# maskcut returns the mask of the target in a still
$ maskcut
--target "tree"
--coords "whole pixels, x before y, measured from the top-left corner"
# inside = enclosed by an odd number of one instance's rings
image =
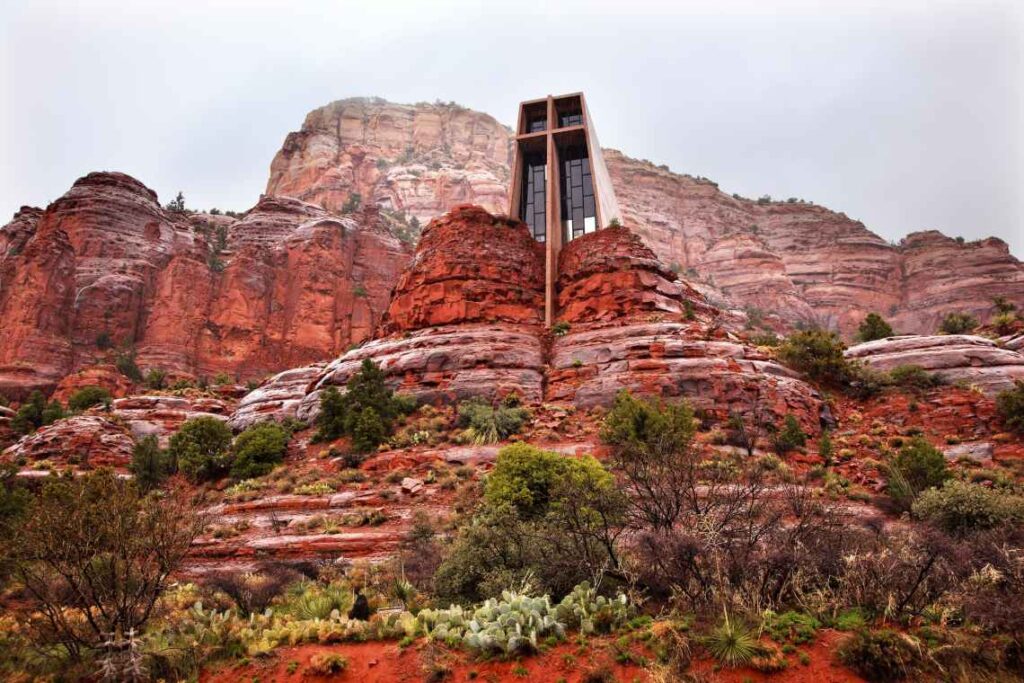
[[[191,481],[195,483],[216,478],[226,471],[228,463],[227,453],[232,439],[231,429],[222,421],[212,417],[198,417],[186,421],[170,440],[168,451],[172,465],[172,470],[179,471]]]
[[[13,569],[38,613],[31,618],[52,642],[61,644],[75,661],[85,653],[109,640],[119,642],[144,627],[172,574],[179,566],[205,524],[187,492],[178,488],[163,495],[142,496],[134,484],[120,479],[107,469],[83,477],[57,479],[46,484],[13,529],[6,529]]]
[[[887,490],[891,497],[904,509],[909,509],[915,499],[924,491],[930,488],[941,486],[950,476],[949,470],[944,455],[922,437],[918,436],[902,447],[887,467],[888,475]]]
[[[997,397],[997,410],[1008,428],[1024,434],[1024,380],[1017,380],[1012,388],[999,393]]]
[[[275,422],[263,422],[251,426],[238,435],[233,446],[234,458],[231,469],[231,475],[238,479],[254,478],[267,474],[283,459],[290,436],[285,428]]]
[[[611,447],[614,467],[626,479],[630,496],[631,516],[635,525],[645,525],[658,530],[672,529],[686,505],[685,497],[690,493],[684,483],[692,480],[696,459],[692,444],[696,429],[693,411],[687,402],[666,404],[657,399],[645,400],[635,398],[629,392],[621,391],[604,421],[600,438]]]
[[[64,409],[58,401],[51,401],[47,403],[42,393],[37,390],[32,392],[26,402],[20,406],[10,424],[12,430],[20,434],[28,434],[43,426],[50,424],[64,417]]]
[[[969,314],[962,312],[951,312],[945,316],[940,325],[940,331],[945,334],[965,334],[970,332],[979,325],[978,320]]]
[[[844,384],[850,381],[853,374],[851,367],[844,356],[845,346],[835,333],[819,329],[813,329],[798,332],[787,338],[778,348],[778,356],[781,361],[794,369],[807,375],[812,380],[828,384]]]
[[[106,389],[98,386],[86,386],[74,393],[68,400],[68,408],[73,411],[80,412],[96,405],[109,405],[112,399],[110,392]]]
[[[358,372],[354,373],[348,381],[344,395],[334,387],[326,387],[321,394],[320,412],[316,420],[318,430],[313,439],[320,441],[334,440],[342,436],[353,436],[353,446],[360,452],[367,452],[376,448],[392,432],[395,420],[401,415],[412,411],[415,404],[397,395],[386,385],[384,372],[371,359],[364,359]],[[362,415],[371,410],[372,414]]]
[[[873,312],[867,315],[865,319],[861,322],[858,329],[857,340],[861,342],[867,342],[894,336],[893,328],[878,314]]]
[[[352,430],[353,444],[354,450],[359,453],[366,453],[375,449],[387,439],[389,432],[380,416],[374,408],[368,407],[359,412]]]
[[[172,467],[167,453],[160,448],[156,435],[148,435],[134,446],[132,462],[130,468],[135,478],[136,485],[143,492],[148,492],[160,486],[172,472]]]
[[[184,213],[186,210],[184,194],[179,190],[174,200],[170,201],[166,206],[167,210],[174,213]]]
[[[784,454],[796,449],[803,447],[806,443],[806,436],[796,418],[791,414],[786,414],[784,421],[784,426],[775,436],[773,442],[774,447],[777,453]]]
[[[998,314],[1012,314],[1016,309],[1016,304],[1002,296],[996,296],[992,301],[994,310]]]

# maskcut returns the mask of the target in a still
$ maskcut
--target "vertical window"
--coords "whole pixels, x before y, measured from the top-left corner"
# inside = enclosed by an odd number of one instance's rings
[[[560,216],[566,242],[596,229],[596,213],[590,164],[585,145],[573,145],[560,149],[560,155],[562,176],[560,180],[561,196]]]
[[[521,186],[521,194],[520,215],[523,221],[527,223],[533,236],[538,241],[543,243],[546,239],[546,165],[544,152],[523,153],[523,176]]]

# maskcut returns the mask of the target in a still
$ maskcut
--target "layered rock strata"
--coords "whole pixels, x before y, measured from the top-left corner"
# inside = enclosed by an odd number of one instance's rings
[[[846,357],[860,361],[877,370],[888,371],[900,366],[917,366],[935,374],[948,383],[962,383],[975,388],[990,396],[1012,387],[1015,380],[1024,380],[1024,354],[1009,348],[1004,348],[987,338],[969,335],[910,336],[893,337],[856,345],[846,350]]]

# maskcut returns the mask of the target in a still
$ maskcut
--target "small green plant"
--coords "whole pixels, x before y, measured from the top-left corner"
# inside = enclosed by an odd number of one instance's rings
[[[826,468],[829,467],[833,464],[834,450],[829,430],[822,430],[821,438],[819,439],[818,452]]]
[[[112,399],[110,392],[106,389],[98,386],[87,386],[75,392],[68,400],[68,408],[73,411],[80,412],[97,405],[104,405],[109,406]]]
[[[778,348],[777,355],[782,362],[796,370],[805,374],[813,380],[824,383],[843,384],[851,380],[853,372],[849,363],[844,356],[845,345],[834,333],[817,329],[796,332],[785,340]]]
[[[801,428],[799,423],[795,416],[791,414],[787,414],[785,418],[783,428],[776,433],[773,439],[773,444],[777,453],[784,454],[802,447],[806,444],[806,435]]]
[[[28,434],[43,426],[48,425],[64,417],[64,411],[62,405],[57,401],[51,401],[47,403],[42,393],[37,390],[31,393],[28,398],[20,407],[10,422],[10,428],[17,434]]]
[[[703,639],[703,645],[718,662],[729,667],[739,667],[750,663],[752,659],[760,653],[761,649],[753,632],[743,624],[730,618],[725,611],[723,621]]]
[[[873,312],[868,314],[858,327],[857,340],[860,342],[867,342],[894,336],[893,328],[878,314]]]
[[[250,426],[236,437],[232,448],[233,456],[231,475],[237,479],[255,478],[267,474],[283,459],[291,434],[282,426],[273,422],[264,422]]]
[[[358,452],[371,452],[386,440],[393,430],[395,420],[402,415],[410,413],[416,408],[415,401],[395,394],[386,384],[383,371],[369,358],[362,362],[360,370],[352,375],[343,394],[331,385],[322,391],[320,401],[320,412],[316,421],[318,429],[314,437],[315,441],[330,441],[346,435],[352,437],[354,449]]]
[[[466,430],[465,435],[468,440],[479,444],[496,443],[518,433],[530,415],[529,411],[519,406],[516,398],[506,398],[498,408],[494,408],[490,403],[478,397],[463,402],[458,406],[459,426]]]
[[[147,435],[134,446],[130,469],[134,476],[136,484],[143,492],[147,492],[161,485],[171,472],[171,464],[167,455],[159,446],[156,435]]]
[[[204,416],[187,420],[170,439],[168,450],[173,469],[182,472],[190,481],[199,482],[215,479],[226,471],[229,463],[228,451],[232,438],[231,430],[223,421],[213,417]]]
[[[796,645],[810,643],[814,641],[817,631],[821,625],[813,616],[798,612],[790,611],[780,614],[768,611],[765,615],[761,626],[770,638],[781,645]]]
[[[556,321],[551,327],[551,331],[554,336],[564,336],[570,331],[571,327],[569,323],[565,321]]]
[[[114,344],[110,334],[108,331],[103,331],[97,335],[95,342],[97,349],[104,351],[112,348]]]
[[[1017,380],[1012,388],[998,394],[996,403],[998,412],[1007,427],[1011,430],[1024,434],[1024,380]]]
[[[945,458],[941,452],[920,436],[916,436],[900,449],[897,454],[888,464],[886,468],[888,476],[887,491],[892,499],[903,509],[909,509],[915,499],[925,490],[940,486],[949,478],[950,474]]]
[[[149,389],[160,390],[165,388],[166,380],[166,373],[164,370],[157,368],[153,368],[148,370],[145,376],[145,384]]]
[[[118,371],[133,382],[138,383],[143,381],[143,375],[136,362],[134,349],[128,348],[117,353],[115,357],[115,366]]]
[[[939,386],[943,383],[941,378],[935,374],[927,372],[924,368],[916,365],[903,365],[893,368],[889,373],[889,378],[891,383],[904,389],[921,391],[933,388]]]
[[[862,611],[858,607],[838,613],[833,623],[834,628],[840,631],[853,631],[861,629],[867,625],[867,619]]]
[[[950,479],[940,488],[925,490],[913,504],[914,515],[935,525],[950,533],[961,536],[1014,523],[1024,521],[1024,497],[999,489],[989,488],[980,484]]]
[[[940,331],[944,334],[966,334],[971,332],[979,325],[979,321],[968,313],[960,312],[949,312],[943,319],[940,325]]]

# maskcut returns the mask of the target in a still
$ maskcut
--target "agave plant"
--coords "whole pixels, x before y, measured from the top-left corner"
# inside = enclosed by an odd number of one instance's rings
[[[712,631],[704,640],[704,645],[716,660],[729,667],[735,667],[747,664],[762,651],[755,636],[751,630],[741,623],[730,619],[728,612],[724,611],[723,622]]]

